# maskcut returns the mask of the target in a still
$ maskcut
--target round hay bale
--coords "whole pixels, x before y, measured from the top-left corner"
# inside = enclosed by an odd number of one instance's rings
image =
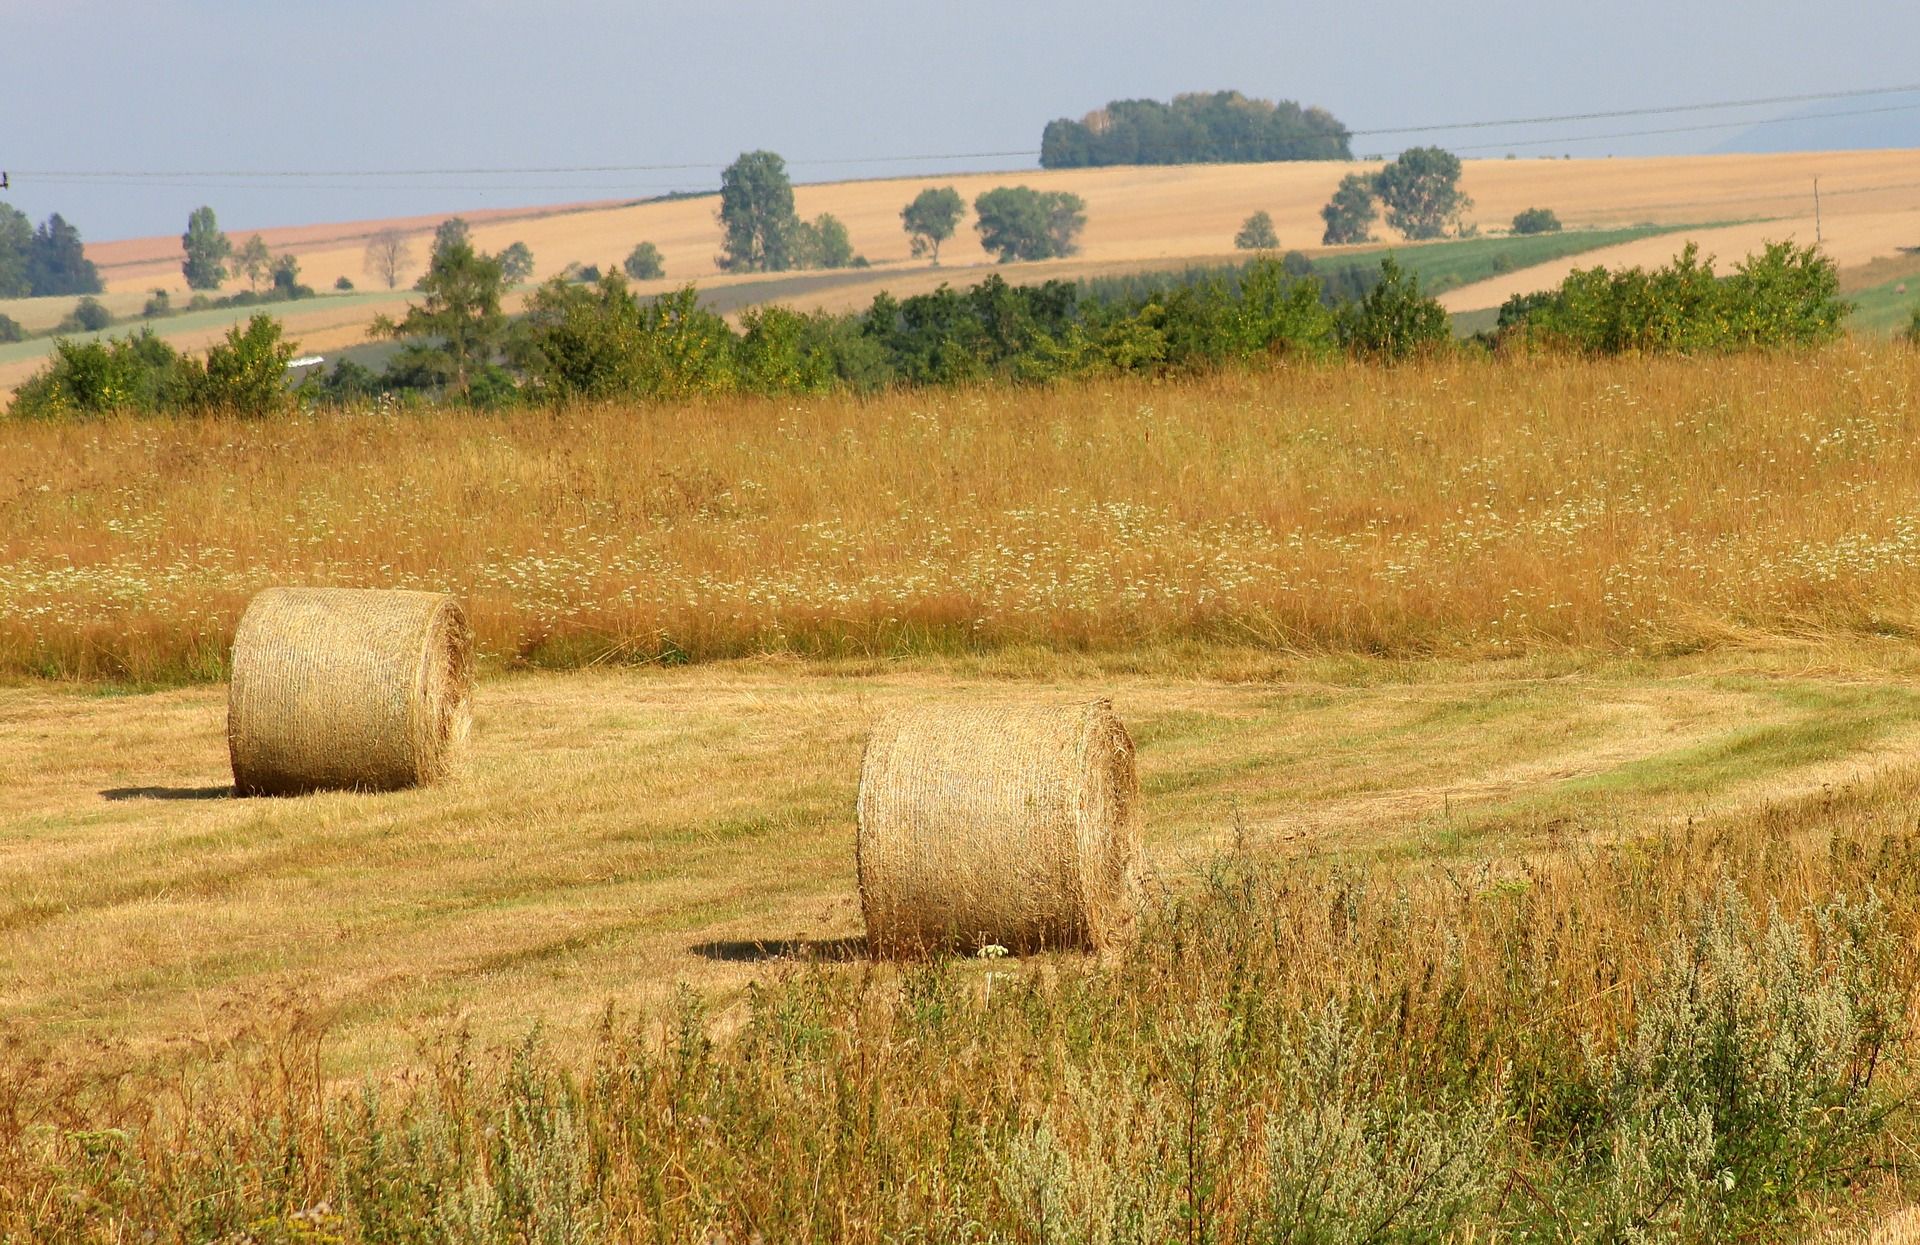
[[[471,721],[472,632],[458,602],[444,594],[410,591],[275,588],[255,596],[238,625],[232,653],[228,732],[236,791],[241,794],[287,794],[326,789],[390,790],[435,782],[451,773],[463,752]]]
[[[1105,948],[1132,933],[1140,850],[1134,746],[1105,699],[1074,705],[927,706],[899,712],[880,721],[866,746],[858,797],[857,870],[869,946],[876,955],[913,955],[941,949],[971,952],[993,944],[1019,951],[1059,948]]]

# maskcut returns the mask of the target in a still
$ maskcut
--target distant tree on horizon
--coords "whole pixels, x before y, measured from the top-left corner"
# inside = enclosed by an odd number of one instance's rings
[[[1524,210],[1516,214],[1512,221],[1512,232],[1518,235],[1529,235],[1562,231],[1562,225],[1556,214],[1550,209],[1534,207]]]
[[[953,236],[967,209],[963,198],[953,186],[923,189],[901,212],[903,227],[910,236],[910,251],[915,258],[930,254],[933,266],[940,265],[940,245]]]
[[[251,288],[257,292],[260,288],[262,280],[272,276],[273,256],[260,233],[255,233],[235,251],[232,263],[235,273],[245,275]]]
[[[1279,248],[1280,241],[1269,213],[1263,209],[1246,218],[1234,240],[1235,248],[1246,250],[1269,250]]]
[[[1456,225],[1462,213],[1473,204],[1458,188],[1462,167],[1459,157],[1438,147],[1415,147],[1405,151],[1376,175],[1373,190],[1386,210],[1386,222],[1410,240],[1427,240],[1444,236],[1449,225]]]
[[[1079,195],[1060,191],[1042,193],[1027,186],[997,187],[978,196],[974,202],[975,224],[984,249],[997,254],[999,263],[1070,256],[1077,250],[1077,236],[1086,223],[1084,201]]]
[[[795,209],[793,190],[782,157],[772,151],[760,150],[742,154],[722,172],[718,218],[723,230],[722,253],[717,262],[721,268],[731,271],[786,271],[794,266],[792,247],[800,222]]]
[[[25,214],[7,204],[0,204],[0,298],[28,297],[31,293],[29,260],[34,234],[32,223]]]
[[[399,230],[389,228],[378,231],[369,238],[363,259],[363,270],[369,275],[384,282],[388,289],[396,288],[405,270],[412,262],[411,245]]]
[[[32,296],[48,296],[101,293],[104,288],[96,267],[85,255],[83,242],[77,229],[57,213],[52,213],[33,234],[27,250],[27,273]]]
[[[510,285],[517,285],[529,279],[534,271],[534,259],[530,248],[522,241],[515,241],[499,253],[497,257],[501,265],[503,280]]]
[[[182,271],[189,288],[195,290],[217,290],[227,275],[226,262],[232,253],[232,245],[226,234],[219,229],[213,208],[204,205],[191,212],[182,241],[184,256]]]
[[[805,269],[837,269],[852,266],[855,262],[855,255],[847,228],[838,218],[827,212],[810,222],[802,221],[795,226],[789,250],[793,267]]]
[[[1371,227],[1378,214],[1374,196],[1374,178],[1367,174],[1349,173],[1342,179],[1328,203],[1320,211],[1326,226],[1323,235],[1323,245],[1342,245],[1366,242],[1371,239]]]
[[[628,277],[634,280],[650,280],[662,278],[665,274],[662,256],[656,245],[649,241],[642,241],[636,245],[623,262],[623,268]]]

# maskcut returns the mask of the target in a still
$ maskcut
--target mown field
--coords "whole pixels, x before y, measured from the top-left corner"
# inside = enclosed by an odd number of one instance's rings
[[[1784,1241],[1851,1232],[1909,1200],[1920,914],[1918,354],[1848,343],[1812,354],[1603,362],[1467,359],[1390,370],[1334,364],[1181,381],[500,414],[355,410],[289,420],[0,424],[0,1239],[295,1241],[899,1240]],[[866,958],[853,886],[853,800],[863,736],[877,713],[917,699],[1084,697],[1108,693],[1139,744],[1148,841],[1147,921],[1130,952],[888,966]],[[266,583],[389,584],[455,590],[473,610],[485,659],[469,773],[427,792],[230,799],[224,735],[224,647],[247,596]]]

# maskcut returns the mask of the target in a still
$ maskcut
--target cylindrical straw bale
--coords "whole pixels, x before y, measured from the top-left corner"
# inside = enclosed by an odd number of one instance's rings
[[[275,588],[256,595],[238,625],[232,655],[228,731],[236,791],[242,794],[288,794],[327,789],[389,790],[431,783],[449,775],[462,756],[471,721],[472,631],[457,601],[443,594],[411,591]]]
[[[1132,931],[1140,845],[1135,747],[1105,699],[1070,705],[933,705],[898,712],[879,722],[866,748],[858,797],[857,869],[869,947],[877,955],[911,955],[936,950],[1102,948],[1123,940]]]

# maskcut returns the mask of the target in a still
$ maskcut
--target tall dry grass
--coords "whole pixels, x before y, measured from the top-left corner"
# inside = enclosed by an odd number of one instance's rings
[[[1912,1190],[1909,1025],[1920,865],[1907,824],[1911,782],[1839,801],[1822,796],[1691,836],[1471,873],[1219,860],[1197,893],[1158,897],[1139,944],[1120,959],[793,967],[753,988],[738,1031],[716,1041],[698,1000],[639,1024],[608,1016],[591,1060],[566,1060],[539,1041],[486,1053],[455,1037],[429,1043],[410,1072],[344,1089],[322,1079],[321,1033],[292,1010],[261,1009],[257,1032],[179,1075],[117,1074],[22,1043],[0,1048],[0,1239],[81,1241],[358,1242],[836,1241],[1089,1242],[1793,1241],[1809,1228],[1866,1216]]]
[[[1848,343],[1817,354],[1708,359],[1459,361],[1393,370],[1336,364],[1190,381],[643,407],[597,407],[492,415],[366,411],[255,424],[215,421],[0,426],[0,672],[142,679],[217,677],[239,609],[265,583],[383,585],[452,590],[471,605],[483,653],[510,663],[702,658],[772,650],[841,653],[974,649],[1021,641],[1107,648],[1189,637],[1322,651],[1496,653],[1558,643],[1653,650],[1761,633],[1920,627],[1920,354]]]

